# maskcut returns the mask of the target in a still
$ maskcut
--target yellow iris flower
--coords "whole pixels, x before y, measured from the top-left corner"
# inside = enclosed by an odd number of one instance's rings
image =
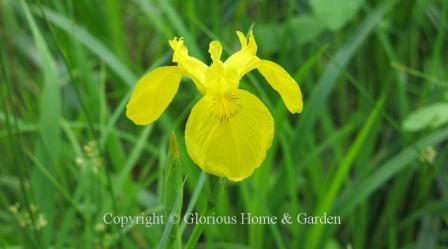
[[[274,124],[272,116],[268,109],[256,96],[249,92],[238,88],[240,80],[245,74],[254,69],[258,70],[271,86],[275,90],[279,93],[288,110],[292,113],[301,113],[303,106],[301,91],[295,80],[279,65],[271,61],[259,59],[256,55],[257,46],[252,32],[247,38],[239,30],[237,34],[242,48],[232,55],[224,63],[220,59],[223,50],[219,41],[212,41],[209,46],[212,63],[208,66],[194,57],[190,56],[182,38],[174,38],[168,42],[174,52],[172,60],[178,65],[160,67],[144,75],[138,82],[127,105],[126,116],[138,125],[146,125],[158,119],[174,97],[178,89],[182,75],[191,78],[202,96],[193,108],[186,124],[185,137],[186,146],[188,153],[194,162],[204,171],[211,174],[225,177],[233,181],[240,181],[250,176],[257,167],[264,161],[266,154],[272,143],[274,131]]]

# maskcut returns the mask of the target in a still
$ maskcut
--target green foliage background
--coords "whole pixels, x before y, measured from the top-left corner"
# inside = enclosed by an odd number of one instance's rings
[[[448,69],[448,0],[300,0],[294,1],[168,0],[39,0],[0,0],[1,102],[0,117],[0,248],[323,248],[448,248]],[[183,36],[192,55],[209,62],[208,43],[215,38],[224,44],[224,57],[240,49],[235,30],[247,32],[253,24],[259,57],[273,60],[285,67],[301,85],[305,102],[303,115],[290,115],[279,97],[257,73],[253,72],[242,80],[242,87],[258,95],[273,113],[276,126],[275,140],[263,165],[247,180],[236,184],[202,173],[191,161],[186,153],[183,137],[185,122],[191,108],[200,97],[191,81],[184,79],[178,95],[160,120],[146,127],[137,127],[124,116],[124,108],[134,84],[143,73],[158,66],[171,64],[171,53],[167,41],[174,36]],[[340,225],[187,225],[183,224],[121,227],[103,224],[103,216],[107,211],[117,215],[168,214],[174,211],[180,213],[191,211],[206,215],[237,215],[242,212],[281,217],[286,212],[294,216],[299,213],[340,215],[344,223]]]

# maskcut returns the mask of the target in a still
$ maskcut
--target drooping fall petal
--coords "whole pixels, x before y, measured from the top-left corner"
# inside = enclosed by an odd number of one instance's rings
[[[148,73],[141,78],[134,89],[130,99],[126,107],[127,109],[126,116],[138,125],[146,125],[154,121],[160,117],[162,113],[167,107],[177,92],[182,74],[181,75],[182,70],[176,66],[167,66],[163,67],[160,67]]]
[[[224,176],[233,181],[240,181],[251,175],[255,169],[261,165],[272,142],[274,131],[274,124],[273,119],[269,111],[266,107],[257,97],[246,91],[238,89],[220,95],[205,95],[194,107],[187,122],[185,134],[185,138],[187,150],[193,161],[203,170],[211,174],[219,176]]]
[[[258,70],[263,76],[271,86],[274,89],[279,93],[283,101],[288,109],[291,113],[300,113],[303,108],[303,104],[301,91],[297,83],[289,74],[284,68],[277,64],[271,61],[265,60],[259,60],[255,65]]]

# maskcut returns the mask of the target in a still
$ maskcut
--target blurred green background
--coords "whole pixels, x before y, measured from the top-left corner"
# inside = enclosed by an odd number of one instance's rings
[[[294,1],[170,0],[66,0],[0,0],[1,105],[0,118],[0,248],[323,248],[327,249],[352,248],[448,248],[448,0],[298,0]],[[274,142],[263,165],[248,179],[236,184],[202,173],[187,155],[183,138],[186,120],[192,107],[200,97],[190,80],[183,78],[179,93],[160,120],[146,127],[136,126],[124,116],[125,105],[134,84],[143,73],[161,65],[170,65],[172,52],[166,42],[174,36],[183,36],[191,53],[209,64],[208,43],[215,38],[223,43],[225,57],[239,49],[239,43],[234,31],[248,32],[252,25],[258,45],[258,56],[279,63],[299,82],[304,98],[304,113],[290,116],[279,97],[256,71],[242,79],[241,86],[260,97],[273,114],[276,126]],[[204,225],[162,224],[148,228],[142,225],[121,227],[103,224],[103,215],[109,211],[115,215],[167,214],[173,211],[183,213],[191,211],[206,215],[236,215],[242,212],[281,217],[286,212],[294,216],[299,213],[340,215],[342,225]]]

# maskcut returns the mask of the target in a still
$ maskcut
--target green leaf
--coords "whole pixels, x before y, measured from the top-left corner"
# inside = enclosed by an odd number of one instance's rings
[[[42,163],[43,168],[49,172],[55,172],[59,163],[61,147],[61,130],[59,125],[59,121],[62,115],[61,102],[60,81],[56,64],[45,39],[33,17],[26,2],[22,0],[20,3],[31,31],[36,47],[36,51],[42,59],[43,63],[41,70],[43,74],[42,92],[40,97],[40,117],[39,124],[41,139],[37,144],[35,153],[37,157]],[[32,185],[37,206],[44,212],[50,224],[53,222],[53,218],[56,211],[55,206],[55,190],[47,179],[47,176],[36,168],[32,169]],[[50,239],[52,235],[51,227],[46,227],[46,239]]]
[[[317,18],[328,28],[333,31],[339,30],[341,28],[348,22],[353,19],[364,2],[364,0],[311,0],[310,3],[313,10]]]
[[[436,248],[438,238],[438,234],[441,226],[440,221],[441,221],[440,217],[438,217],[434,215],[430,216],[426,216],[422,221],[422,225],[418,234],[417,244],[416,244],[415,248],[417,249]]]
[[[272,53],[276,52],[281,49],[282,43],[282,39],[284,35],[285,30],[283,26],[276,23],[260,23],[255,26],[255,33],[257,37],[258,42],[263,45],[263,51],[268,53]]]
[[[335,206],[334,212],[343,217],[349,215],[361,202],[365,200],[373,193],[386,183],[389,180],[417,160],[420,154],[415,148],[424,148],[430,146],[436,146],[448,139],[448,130],[442,129],[431,134],[421,139],[413,145],[411,145],[390,159],[377,169],[372,174],[355,185],[350,187],[346,194],[342,197]]]
[[[188,45],[192,55],[193,55],[199,59],[203,59],[203,54],[202,56],[201,50],[195,40],[193,34],[189,30],[186,25],[186,24],[176,10],[172,2],[164,0],[158,0],[157,3],[166,16],[168,21],[170,22],[172,26],[178,34],[180,36],[184,36],[185,40]]]
[[[129,180],[133,169],[136,165],[140,157],[144,151],[145,144],[152,133],[154,125],[150,124],[151,125],[146,126],[142,129],[137,141],[136,141],[135,145],[130,152],[125,164],[122,169],[118,175],[114,185],[116,191],[120,191],[127,180]]]
[[[418,131],[429,128],[436,128],[447,123],[448,121],[448,103],[436,103],[431,105],[423,107],[410,114],[404,121],[402,125],[404,130],[409,131]]]
[[[183,199],[183,191],[182,170],[180,161],[179,156],[179,150],[176,137],[173,131],[170,139],[169,148],[166,163],[164,164],[163,193],[163,201],[164,211],[165,217],[169,217],[171,214],[176,213],[179,218],[181,214],[182,203]],[[178,223],[174,224],[171,224],[171,228],[163,233],[168,240],[171,248],[181,248],[181,234],[179,228],[179,224]],[[163,245],[165,243],[160,243],[159,246]]]
[[[180,163],[179,154],[179,150],[176,137],[174,133],[171,134],[168,155],[166,162],[164,165],[164,175],[163,196],[163,200],[164,208],[167,215],[173,208],[176,212],[180,212],[180,206],[173,206],[177,197],[179,190],[182,186],[182,169]]]
[[[291,18],[289,24],[290,30],[297,44],[300,45],[313,41],[315,39],[324,31],[325,27],[321,21],[313,15],[304,14],[306,15],[301,15]]]
[[[300,68],[294,76],[294,79],[300,84],[321,59],[328,48],[328,44],[322,46],[319,50],[310,57],[305,62]]]
[[[372,10],[370,15],[365,18],[365,19],[346,42],[330,60],[332,63],[328,64],[324,72],[310,94],[308,94],[307,100],[304,104],[305,107],[301,116],[300,124],[295,131],[293,141],[302,141],[302,138],[310,134],[316,122],[319,113],[321,113],[327,103],[330,94],[336,85],[337,79],[341,75],[341,70],[346,66],[357,50],[366,39],[373,29],[381,20],[383,15],[387,13],[396,2],[397,1],[388,1]],[[299,154],[295,153],[296,160],[299,160]]]
[[[137,80],[137,78],[135,74],[121,62],[119,58],[94,36],[85,29],[66,17],[50,9],[43,7],[42,9],[45,16],[47,20],[59,28],[70,34],[81,43],[86,47],[93,53],[103,60],[124,82],[126,85],[133,86]]]
[[[377,102],[366,121],[361,130],[357,135],[352,145],[334,175],[323,199],[318,203],[315,214],[320,215],[327,211],[331,211],[338,193],[348,176],[355,159],[361,152],[364,145],[374,126],[378,122],[381,111],[384,107],[385,97],[384,94]],[[306,248],[318,248],[317,246],[321,241],[321,237],[325,229],[323,224],[315,224],[310,230]]]
[[[325,248],[326,249],[341,249],[341,247],[336,240],[329,240],[326,245]]]

